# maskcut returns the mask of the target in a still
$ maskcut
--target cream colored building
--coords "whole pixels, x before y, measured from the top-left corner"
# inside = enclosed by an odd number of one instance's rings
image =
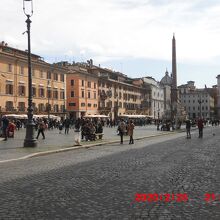
[[[151,77],[144,77],[143,80],[149,87],[150,93],[150,100],[151,104],[150,106],[153,118],[156,119],[162,119],[162,117],[164,114],[164,89],[162,85],[153,78]]]
[[[99,99],[98,108],[100,114],[104,114],[108,115],[113,119],[125,115],[144,114],[142,106],[141,107],[144,98],[145,90],[141,87],[134,84],[134,80],[119,72],[115,72],[108,69],[95,66],[90,67],[90,73],[96,73],[98,77],[98,95]]]
[[[2,114],[9,113],[24,114],[27,112],[28,102],[28,73],[27,56],[27,52],[10,47],[6,43],[2,42],[0,44],[0,113]],[[50,107],[49,112],[61,116],[65,114],[65,88],[66,74],[67,70],[65,68],[50,64],[44,61],[40,56],[32,54],[31,56],[32,66],[32,74],[33,100],[34,114],[47,114],[48,112],[48,102]]]
[[[196,82],[192,81],[188,81],[187,84],[179,86],[178,88],[179,90],[181,103],[184,107],[187,114],[190,119],[195,119],[201,117],[205,119],[212,119],[214,116],[214,99],[209,93],[208,89],[204,88],[205,89],[197,89],[194,84]]]

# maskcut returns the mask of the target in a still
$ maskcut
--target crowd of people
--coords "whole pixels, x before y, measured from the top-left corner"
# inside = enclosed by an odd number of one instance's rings
[[[147,124],[151,124],[154,122],[157,126],[157,130],[169,131],[175,129],[174,127],[175,123],[170,121],[154,121],[149,119],[145,120],[140,119],[132,120],[120,118],[117,120],[97,118],[79,118],[74,120],[67,118],[62,120],[43,118],[34,118],[35,128],[37,132],[36,140],[41,134],[43,139],[45,139],[45,130],[58,129],[60,134],[64,131],[64,134],[69,134],[69,130],[73,128],[75,132],[81,132],[81,139],[87,141],[93,141],[97,139],[102,139],[103,135],[103,126],[112,127],[117,127],[117,131],[120,138],[120,143],[123,144],[123,136],[126,135],[130,136],[129,145],[134,143],[133,135],[133,131],[136,126],[143,126]],[[5,142],[9,138],[13,138],[15,131],[26,127],[27,120],[14,119],[3,116],[0,120],[0,137],[3,137]],[[187,136],[187,138],[191,138],[191,134],[190,131],[192,126],[197,126],[199,130],[199,137],[202,138],[203,134],[203,127],[208,123],[214,126],[214,125],[219,126],[220,122],[219,120],[211,120],[209,121],[201,119],[193,120],[188,120],[185,121]],[[178,123],[178,126],[181,127],[181,123]]]

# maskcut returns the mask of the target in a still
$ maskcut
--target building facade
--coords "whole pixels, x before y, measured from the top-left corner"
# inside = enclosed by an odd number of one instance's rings
[[[150,107],[151,108],[150,111],[151,112],[154,119],[162,119],[164,114],[164,89],[162,85],[153,78],[151,77],[144,77],[143,80],[145,82],[149,89],[150,94],[149,96],[151,104]]]
[[[143,104],[146,99],[147,95],[147,91],[145,87],[143,87],[143,83],[137,84],[134,80],[119,72],[117,72],[98,66],[93,65],[92,60],[88,60],[90,61],[87,63],[65,64],[68,69],[67,80],[67,110],[70,117],[75,119],[81,117],[85,115],[102,114],[107,115],[111,118],[114,119],[124,115],[139,114],[150,114],[149,108]]]
[[[189,81],[186,85],[183,85],[179,86],[179,91],[181,103],[184,107],[186,111],[189,118],[191,119],[195,119],[201,117],[205,119],[212,119],[214,116],[214,98],[211,96],[206,88],[202,89],[196,89],[193,81]]]
[[[83,64],[79,64],[75,65],[67,65],[68,68],[67,81],[66,87],[67,91],[67,110],[70,117],[76,119],[76,118],[80,118],[86,115],[92,114],[98,114],[98,78],[96,74],[91,74],[93,73],[88,72],[88,68],[87,65]]]
[[[0,45],[0,107],[1,114],[8,114],[12,113],[17,114],[23,114],[27,113],[28,101],[28,73],[27,52],[10,47],[6,43],[2,42]],[[33,104],[34,114],[54,114],[58,115],[62,117],[65,113],[65,93],[66,69],[58,66],[47,63],[38,55],[31,54],[32,64],[32,82]]]
[[[167,119],[171,119],[172,116],[171,111],[172,110],[171,103],[171,95],[172,81],[172,77],[168,75],[170,74],[168,72],[166,69],[165,76],[161,79],[160,83],[163,88],[164,92],[164,117],[162,118],[169,120]]]

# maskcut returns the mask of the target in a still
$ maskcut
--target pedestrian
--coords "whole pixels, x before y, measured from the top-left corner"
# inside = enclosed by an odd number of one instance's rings
[[[133,131],[135,126],[132,120],[130,120],[128,125],[127,128],[128,136],[129,134],[130,138],[129,144],[134,144],[133,135]]]
[[[41,118],[38,123],[38,133],[36,138],[37,140],[40,134],[41,133],[43,137],[43,139],[45,139],[45,135],[44,132],[45,128],[45,124],[43,120]]]
[[[191,139],[191,122],[188,118],[186,121],[186,129],[187,139]]]
[[[123,137],[126,131],[126,125],[123,119],[122,118],[118,126],[118,131],[120,136],[120,140],[121,140],[120,144],[123,144]]]
[[[62,121],[60,121],[58,125],[59,130],[59,134],[61,134],[62,133],[63,125]]]
[[[70,125],[70,121],[67,117],[67,119],[65,119],[64,124],[65,130],[65,134],[68,134],[69,132]]]
[[[9,124],[9,119],[5,116],[3,116],[2,121],[2,129],[3,133],[4,141],[7,141],[7,131]]]
[[[203,119],[201,118],[199,118],[197,124],[199,131],[199,138],[202,138],[203,136],[203,127],[204,129]]]
[[[7,131],[7,136],[10,138],[14,138],[14,134],[16,127],[16,126],[12,120],[10,120],[9,123]]]

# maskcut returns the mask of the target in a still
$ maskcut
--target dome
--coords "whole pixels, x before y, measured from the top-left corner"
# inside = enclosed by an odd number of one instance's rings
[[[169,75],[168,71],[166,69],[165,76],[161,79],[160,83],[166,85],[170,85],[171,87],[172,83],[172,79]]]

